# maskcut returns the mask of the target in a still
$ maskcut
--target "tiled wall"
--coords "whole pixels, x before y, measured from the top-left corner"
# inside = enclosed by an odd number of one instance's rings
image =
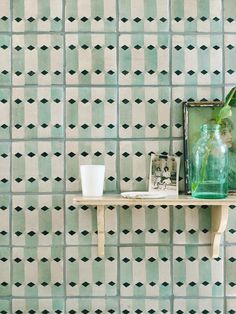
[[[182,156],[182,120],[181,101],[186,100],[222,99],[225,91],[236,83],[236,0],[0,0],[0,250],[0,314],[95,313],[149,314],[160,313],[178,314],[187,313],[236,313],[236,208],[230,207],[230,218],[219,258],[210,259],[210,210],[206,207],[127,207],[115,208],[111,206],[106,209],[106,256],[103,260],[97,256],[96,211],[90,207],[75,208],[72,197],[80,191],[79,164],[106,164],[106,192],[146,189],[150,152],[167,152]]]

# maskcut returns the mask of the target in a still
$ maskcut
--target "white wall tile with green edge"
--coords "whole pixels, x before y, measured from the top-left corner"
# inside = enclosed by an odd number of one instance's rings
[[[94,206],[89,206],[81,204],[80,206],[76,206],[73,201],[73,199],[77,195],[66,195],[66,225],[65,223],[66,230],[66,245],[97,245],[97,212]],[[105,209],[105,245],[117,245],[117,230],[118,226],[117,217],[117,208],[114,206],[106,206]]]
[[[64,169],[64,152],[63,143],[58,141],[29,141],[25,142],[12,142],[12,192],[53,192],[57,193],[63,191]]]
[[[110,88],[84,87],[78,88],[70,87],[66,89],[66,134],[67,138],[115,138],[117,135],[117,92],[116,88]]]
[[[117,143],[114,141],[66,141],[66,190],[71,192],[72,191],[77,192],[81,191],[80,172],[79,166],[87,164],[101,165],[105,165],[105,180],[104,191],[115,191],[117,184],[116,162],[117,154]]]
[[[120,137],[124,138],[163,137],[169,137],[170,133],[170,87],[132,87],[134,88],[127,87],[123,87],[119,89],[119,129]]]
[[[226,296],[236,296],[236,288],[235,290],[236,282],[236,246],[230,246],[225,248],[225,274],[226,278],[225,280],[226,292]]]
[[[97,247],[87,246],[89,247],[66,247],[66,284],[67,296],[117,296],[117,247],[106,247],[105,252],[105,257],[103,258],[97,256]]]
[[[0,139],[9,139],[10,137],[10,90],[5,88],[1,88],[0,91],[0,109],[1,113],[0,132]]]
[[[206,298],[208,299],[174,299],[174,310],[173,314],[195,313],[213,313],[224,314],[224,302],[223,298],[216,298],[212,299]]]
[[[168,206],[155,206],[151,205],[143,207],[139,205],[133,206],[129,206],[125,205],[120,207],[120,220],[120,243],[123,244],[145,243],[149,244],[168,244],[170,241],[170,214]]]
[[[195,85],[204,84],[202,85],[218,84],[222,83],[223,70],[222,49],[222,35],[173,35],[172,40],[172,83],[176,85],[184,84],[185,85]]]
[[[27,87],[25,88],[13,88],[12,93],[12,137],[16,139],[31,138],[59,138],[63,136],[63,105],[64,101],[63,96],[63,87]]]
[[[157,34],[159,35],[145,34],[121,34],[119,38],[119,85],[168,85],[170,80],[169,69],[169,44],[170,39],[169,35]]]
[[[10,31],[10,25],[11,21],[10,14],[10,1],[8,0],[1,0],[0,5],[0,30],[1,32],[5,32]]]
[[[64,50],[63,41],[63,37],[60,33],[48,34],[40,34],[36,33],[34,34],[28,34],[22,35],[18,34],[12,36],[13,63],[12,74],[13,85],[31,85],[33,84],[42,85],[63,84],[63,56]]]
[[[170,254],[170,248],[166,246],[155,247],[148,246],[144,247],[120,247],[120,292],[122,297],[127,297],[131,296],[140,297],[145,297],[153,296],[166,297],[171,295],[171,291]]]
[[[120,189],[123,191],[141,190],[144,191],[148,189],[148,185],[150,166],[150,153],[169,153],[170,145],[169,141],[143,141],[121,141],[120,144]]]
[[[66,32],[84,32],[116,32],[116,0],[66,0],[65,13],[65,28]]]
[[[171,154],[172,154],[180,158],[180,162],[179,177],[178,187],[179,191],[184,191],[185,187],[184,176],[184,162],[183,145],[183,140],[174,140],[172,143],[172,150]]]
[[[228,221],[225,232],[225,241],[228,243],[236,243],[236,207],[235,205],[231,205],[230,207],[229,205],[229,216]]]
[[[173,251],[173,281],[174,295],[177,296],[188,297],[192,296],[199,297],[223,297],[224,293],[223,260],[223,251],[221,248],[219,257],[213,258],[210,256],[211,246],[193,246],[189,245],[187,246],[174,246]]]
[[[27,313],[42,314],[46,313],[57,314],[63,314],[65,310],[64,303],[64,299],[57,298],[51,299],[30,299],[26,298],[28,299],[13,299],[12,302],[12,314]]]
[[[19,248],[14,247],[12,250],[12,295],[20,297],[50,297],[63,296],[64,289],[63,278],[63,247],[38,247],[34,248],[18,247]]]
[[[164,0],[149,0],[148,2],[144,0],[135,0],[137,1],[129,0],[118,0],[119,8],[119,32],[148,32],[169,31],[169,3]]]
[[[10,173],[10,162],[11,157],[10,150],[10,143],[6,142],[1,142],[0,145],[0,192],[9,192],[10,190],[10,180],[11,182]]]
[[[41,196],[37,195],[14,195],[12,198],[12,244],[15,246],[21,246],[34,247],[39,246],[60,245],[64,245],[64,214],[63,195],[45,195]]]
[[[235,314],[236,312],[236,300],[235,298],[231,299],[233,298],[229,298],[227,299],[226,300],[226,314]]]
[[[182,87],[173,87],[172,90],[172,137],[183,137],[183,111],[182,102],[185,101],[212,101],[210,100],[221,101],[222,99],[222,87],[204,87],[206,86],[197,87],[184,86]]]
[[[178,205],[173,208],[173,242],[176,244],[211,244],[211,214],[209,206],[195,206],[191,205],[187,206],[182,206]]]
[[[225,83],[230,84],[234,84],[236,79],[236,69],[234,61],[236,57],[236,34],[231,35],[227,34],[226,33],[224,37],[224,41],[225,61]]]
[[[157,299],[159,300],[145,298],[145,299],[140,298],[138,299],[122,299],[121,297],[120,302],[120,306],[121,312],[119,313],[148,313],[146,314],[153,313],[160,313],[171,314],[170,303],[170,301],[166,299]]]
[[[0,247],[0,270],[1,268],[0,277],[0,297],[10,296],[11,294],[11,269],[10,252],[10,248],[4,247]]]
[[[13,18],[12,27],[14,32],[21,32],[32,31],[36,32],[43,31],[61,31],[63,23],[62,18],[62,7],[63,1],[61,0],[13,0]]]
[[[97,298],[91,298],[93,299],[79,298],[81,299],[75,298],[77,299],[67,299],[66,306],[66,312],[67,314],[84,313],[88,313],[86,314],[93,313],[106,313],[119,314],[118,300],[113,298],[103,298],[105,299]]]
[[[225,0],[223,1],[224,9],[224,31],[227,32],[236,32],[236,4],[234,1],[230,0]]]
[[[171,3],[172,19],[171,17],[172,25],[172,31],[175,32],[222,32],[222,9],[221,0],[195,0],[191,1],[187,0],[172,0]]]
[[[11,305],[9,300],[7,300],[1,299],[0,302],[0,308],[3,314],[9,314],[13,313],[11,311]]]
[[[0,245],[9,245],[10,237],[9,220],[10,202],[10,197],[7,195],[1,195],[0,198]]]
[[[111,85],[116,84],[117,77],[116,54],[116,35],[111,33],[101,34],[83,34],[66,34],[65,38],[66,42],[66,83],[69,85],[73,84],[80,85]]]
[[[11,81],[11,37],[7,35],[3,34],[0,34],[0,57],[1,61],[0,66],[0,85],[10,85]]]

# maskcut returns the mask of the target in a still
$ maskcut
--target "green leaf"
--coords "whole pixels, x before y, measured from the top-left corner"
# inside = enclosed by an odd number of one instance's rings
[[[222,120],[231,116],[232,116],[232,111],[230,106],[228,105],[224,105],[226,106],[223,106],[220,110],[216,120],[216,123],[220,124]]]
[[[233,87],[227,95],[225,99],[225,106],[227,106],[227,105],[231,107],[236,106],[236,87],[234,87],[234,89]]]

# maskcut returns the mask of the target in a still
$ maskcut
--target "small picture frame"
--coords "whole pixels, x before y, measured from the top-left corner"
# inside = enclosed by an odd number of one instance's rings
[[[200,129],[201,125],[208,123],[213,121],[220,109],[223,105],[223,102],[217,101],[208,101],[204,102],[184,102],[183,105],[184,138],[184,160],[185,182],[185,194],[191,194],[191,169],[192,149],[194,144],[196,143],[200,136]],[[229,188],[229,192],[232,194],[236,193],[236,130],[233,122],[236,121],[236,108],[232,108],[233,115],[229,118],[225,119],[224,123],[226,127],[224,129],[221,134],[223,140],[227,145],[229,149],[229,180],[228,184]]]
[[[149,192],[155,193],[159,193],[165,196],[174,196],[178,195],[179,188],[178,185],[180,158],[176,156],[165,155],[157,154],[151,154],[150,170],[149,183]]]

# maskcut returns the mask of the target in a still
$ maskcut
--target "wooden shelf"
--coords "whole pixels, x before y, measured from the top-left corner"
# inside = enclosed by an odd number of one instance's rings
[[[105,194],[104,196],[100,197],[87,197],[79,196],[74,198],[74,203],[77,205],[89,205],[97,207],[98,249],[98,255],[102,257],[104,256],[105,232],[105,219],[104,214],[105,210],[105,206],[114,205],[143,205],[141,206],[150,205],[174,205],[172,206],[180,205],[184,206],[191,205],[206,205],[211,206],[212,224],[211,228],[212,236],[212,250],[211,254],[213,258],[218,257],[219,255],[220,242],[222,233],[225,231],[227,225],[228,217],[228,206],[232,205],[236,205],[236,196],[229,196],[224,199],[195,199],[190,196],[182,195],[177,196],[179,197],[171,197],[158,199],[130,198],[125,198],[118,194],[116,195]]]

